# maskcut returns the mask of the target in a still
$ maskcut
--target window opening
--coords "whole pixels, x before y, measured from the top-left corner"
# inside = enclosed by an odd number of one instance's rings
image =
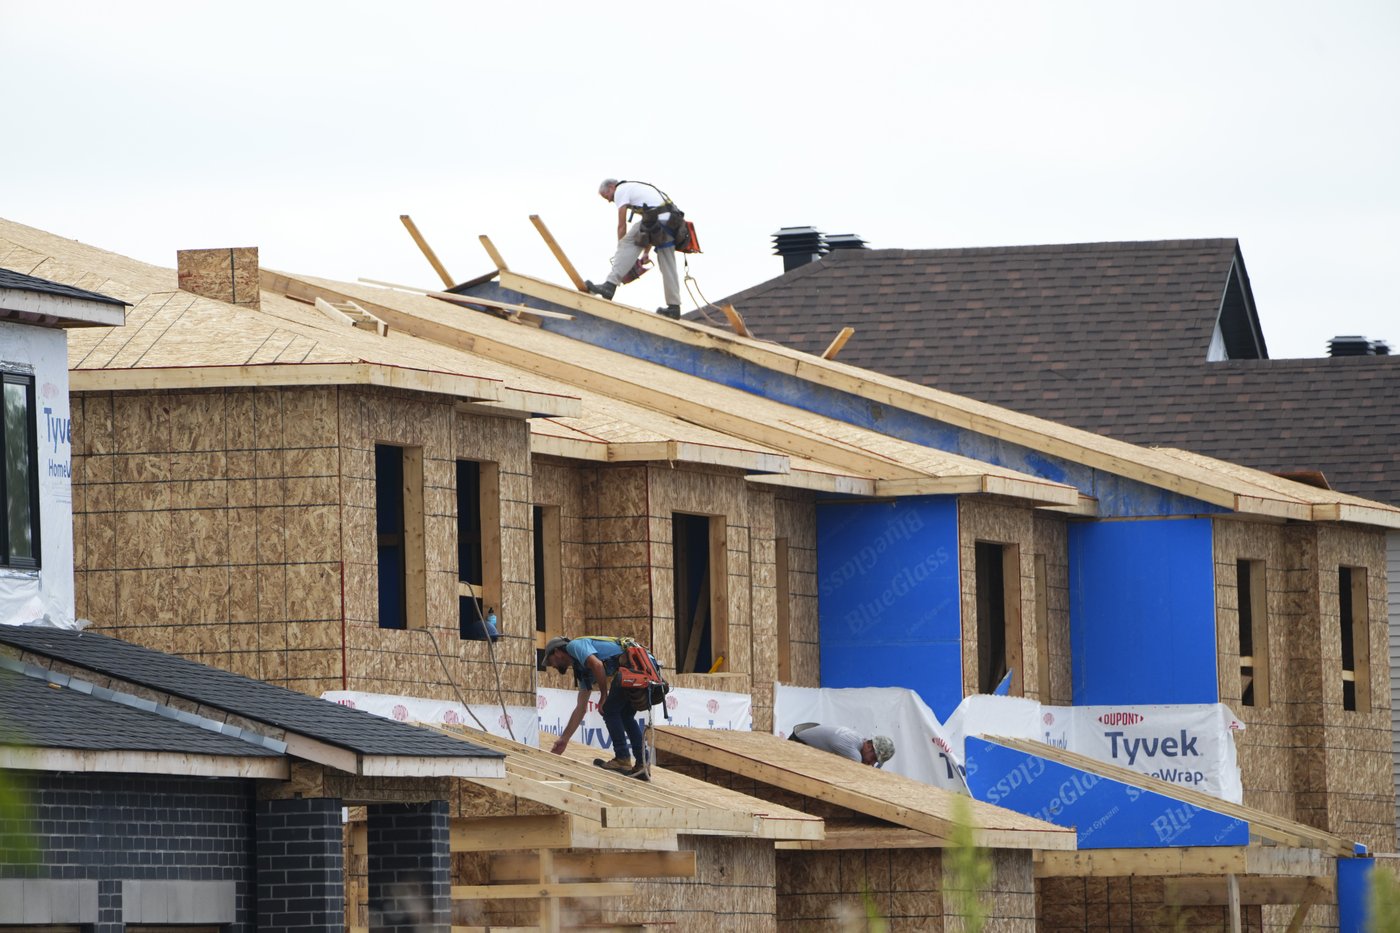
[[[1237,597],[1239,622],[1240,692],[1242,706],[1268,707],[1270,689],[1269,676],[1266,566],[1263,561],[1240,559],[1237,563]]]
[[[1022,693],[1019,547],[1015,544],[975,542],[975,566],[977,605],[977,690],[981,693],[993,693],[1007,675],[1011,675],[1010,692],[1016,696]]]
[[[379,626],[390,629],[421,628],[426,624],[426,586],[424,530],[422,448],[375,444],[375,463],[376,527],[378,548]]]
[[[484,461],[456,460],[459,634],[462,639],[482,640],[491,626],[489,617],[499,606],[500,533],[499,506],[499,480],[497,463]]]
[[[792,683],[791,674],[791,595],[789,575],[789,543],[787,538],[776,538],[775,543],[776,621],[778,657],[778,681],[784,683]]]
[[[562,543],[560,527],[560,507],[535,505],[533,509],[533,533],[535,626],[537,647],[541,647],[553,636],[562,634],[562,595],[561,591],[562,567]]]
[[[673,513],[673,590],[677,671],[706,673],[723,666],[725,647],[725,529],[723,517]]]
[[[1042,554],[1035,554],[1033,558],[1033,565],[1035,596],[1035,615],[1038,668],[1037,679],[1040,703],[1051,703],[1051,663],[1049,645],[1048,599],[1048,582],[1046,557]]]
[[[1365,711],[1370,709],[1369,630],[1367,580],[1365,567],[1339,567],[1339,603],[1343,706],[1347,711]]]

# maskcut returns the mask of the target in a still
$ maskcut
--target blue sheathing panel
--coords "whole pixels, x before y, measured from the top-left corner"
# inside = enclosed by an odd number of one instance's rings
[[[1098,499],[1100,517],[1127,517],[1214,514],[1228,509],[1116,476],[1067,460],[827,387],[711,349],[701,349],[568,309],[572,320],[546,319],[540,323],[543,329],[806,410],[927,446],[1077,487],[1084,494]],[[471,288],[470,293],[528,306],[559,310],[558,306],[489,283]]]
[[[1249,844],[1248,822],[1173,798],[970,736],[965,742],[967,783],[974,798],[1062,826],[1076,828],[1078,849],[1198,846],[1241,846]]]
[[[1072,523],[1068,529],[1072,695],[1074,705],[1216,703],[1218,698],[1212,522],[1209,518],[1147,521]]]
[[[1372,928],[1369,923],[1370,905],[1370,885],[1375,862],[1373,858],[1339,858],[1336,862],[1339,933],[1364,933]]]
[[[962,666],[956,497],[942,496],[818,505],[817,513],[817,557],[821,687],[897,686],[915,690],[941,719],[951,714],[962,698]]]

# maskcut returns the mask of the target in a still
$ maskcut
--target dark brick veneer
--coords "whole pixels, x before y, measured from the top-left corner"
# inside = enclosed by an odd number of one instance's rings
[[[4,777],[31,802],[27,819],[9,819],[0,824],[0,877],[98,881],[98,921],[92,933],[119,933],[122,929],[122,881],[222,881],[235,883],[236,922],[226,928],[231,933],[252,933],[254,917],[253,870],[252,866],[254,786],[247,780],[45,773],[37,776],[9,770]]]
[[[418,804],[378,804],[367,807],[367,831],[370,925],[373,930],[388,933],[449,932],[451,923],[450,876],[450,824],[447,804],[444,800]]]
[[[264,933],[313,930],[338,931],[344,930],[344,872],[342,802],[337,798],[303,798],[260,801],[257,806],[257,833],[258,929]]]

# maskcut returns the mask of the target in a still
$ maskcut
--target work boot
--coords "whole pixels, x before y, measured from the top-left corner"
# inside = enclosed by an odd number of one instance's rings
[[[677,321],[680,317],[680,305],[668,305],[657,309],[657,314]]]
[[[599,765],[603,769],[627,774],[634,770],[634,765],[631,758],[620,758],[616,757]]]
[[[608,300],[612,300],[616,289],[616,285],[606,281],[600,284],[596,284],[590,281],[584,281],[587,291]]]
[[[651,781],[646,764],[642,761],[639,761],[634,767],[625,772],[626,776],[632,777],[644,781]]]

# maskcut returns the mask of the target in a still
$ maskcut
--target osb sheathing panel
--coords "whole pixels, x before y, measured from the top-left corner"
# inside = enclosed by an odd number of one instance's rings
[[[182,290],[233,304],[259,308],[259,261],[257,247],[231,248],[186,250],[177,250],[177,268],[179,285]]]
[[[561,631],[571,633],[582,633],[587,605],[585,569],[596,564],[592,544],[587,540],[584,515],[584,471],[575,465],[535,458],[533,470],[534,503],[559,508]]]
[[[778,892],[779,929],[798,931],[841,931],[864,928],[868,909],[884,921],[889,931],[961,929],[946,892],[954,882],[946,876],[942,849],[865,849],[829,852],[785,851],[778,852]],[[1036,928],[1036,902],[1032,858],[1030,851],[990,850],[992,881],[981,893],[988,912],[986,930],[1033,932]]]
[[[534,654],[533,565],[529,523],[530,497],[528,435],[525,422],[455,412],[450,401],[436,396],[382,389],[345,389],[339,415],[345,473],[342,543],[346,557],[346,634],[349,689],[440,698],[462,697],[468,702],[500,702],[521,707],[534,705]],[[390,631],[378,627],[374,454],[375,444],[423,448],[425,520],[426,629]],[[489,606],[496,610],[501,638],[493,644],[460,639],[457,554],[456,460],[491,462],[497,465],[500,493],[500,560],[497,579],[486,579]],[[497,696],[494,680],[499,672],[502,696]]]
[[[340,686],[340,559],[334,389],[266,389],[74,394],[75,531],[83,543],[76,569],[78,612],[114,635],[240,673],[314,693]]]
[[[762,933],[778,929],[774,850],[771,841],[727,837],[682,835],[678,840],[680,849],[696,852],[696,875],[691,878],[635,880],[636,895],[626,898],[589,899],[567,898],[560,903],[562,927],[652,924],[658,929],[727,933]],[[518,900],[459,904],[454,907],[453,924],[486,924],[505,927],[537,927],[540,909],[533,902]],[[454,875],[454,884],[481,884],[488,878],[488,859],[458,860],[454,857],[454,868],[460,867],[462,876]]]
[[[778,676],[776,557],[774,543],[775,513],[774,496],[771,491],[748,485],[750,525],[749,541],[750,559],[751,679],[752,691],[753,728],[763,731],[771,731],[773,723],[773,685]]]
[[[789,653],[790,683],[797,686],[820,687],[820,667],[816,533],[816,507],[814,495],[778,496],[774,504],[775,538],[786,538],[788,544],[789,584]]]
[[[674,513],[681,512],[722,518],[725,530],[724,567],[711,566],[711,573],[726,572],[726,604],[722,607],[726,615],[727,643],[714,653],[726,655],[722,671],[752,675],[751,653],[749,524],[747,483],[739,472],[705,473],[689,469],[648,466],[650,525],[653,549],[652,577],[655,594],[652,649],[669,669],[677,670],[677,648],[674,642],[673,570],[674,564],[673,539]],[[711,606],[712,619],[721,607]]]
[[[1386,637],[1383,534],[1348,526],[1283,526],[1254,522],[1218,520],[1214,523],[1220,697],[1248,726],[1236,736],[1246,803],[1326,829],[1386,852],[1392,847],[1394,803],[1390,756],[1389,693],[1384,648]],[[1370,616],[1372,709],[1353,711],[1343,710],[1338,567],[1366,567]],[[1270,691],[1267,705],[1244,706],[1240,699],[1239,622],[1236,561],[1246,559],[1265,563]]]
[[[1036,898],[1039,921],[1036,927],[1042,933],[1081,933],[1086,930],[1142,930],[1219,931],[1231,929],[1224,906],[1186,907],[1167,904],[1164,899],[1164,881],[1161,877],[1125,876],[1124,877],[1044,878],[1036,880]],[[1317,904],[1309,913],[1306,930],[1335,925],[1335,912],[1324,904]],[[1263,931],[1260,907],[1244,906],[1241,913],[1242,931]],[[1286,925],[1292,914],[1292,907],[1280,911],[1278,930]],[[1331,923],[1326,923],[1327,915],[1332,915]]]
[[[1028,694],[1038,681],[1039,665],[1035,624],[1034,537],[1033,510],[1000,504],[983,499],[960,497],[958,503],[959,569],[962,626],[963,680],[965,691],[974,692],[978,683],[978,632],[975,546],[978,541],[1017,545],[1019,552],[1022,674],[1023,692]]]
[[[1071,657],[1069,619],[1069,581],[1067,523],[1061,518],[1038,514],[1034,518],[1034,543],[1030,573],[1034,576],[1034,556],[1043,556],[1045,565],[1046,641],[1049,654],[1050,697],[1038,697],[1043,702],[1059,705],[1071,705],[1072,699]],[[1035,681],[1026,683],[1028,695],[1032,689],[1039,691],[1039,676]],[[1037,620],[1032,603],[1033,623]]]

